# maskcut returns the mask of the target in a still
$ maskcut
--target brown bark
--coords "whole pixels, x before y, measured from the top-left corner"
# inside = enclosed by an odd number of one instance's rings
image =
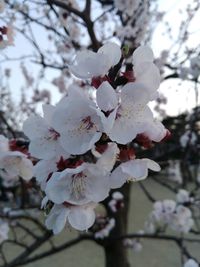
[[[123,242],[124,241],[120,240],[117,241],[113,239],[117,236],[121,236],[127,234],[128,220],[128,216],[130,197],[130,184],[126,184],[121,190],[121,192],[124,196],[124,202],[125,206],[115,214],[110,214],[110,217],[114,217],[116,221],[116,225],[110,235],[110,239],[106,241],[106,244],[104,245],[105,259],[105,267],[130,267],[129,262],[128,264],[127,249],[123,246]]]

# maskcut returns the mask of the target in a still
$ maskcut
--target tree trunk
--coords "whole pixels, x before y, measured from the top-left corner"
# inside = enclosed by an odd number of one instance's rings
[[[109,236],[111,240],[109,240],[105,243],[104,247],[105,257],[105,267],[130,267],[129,262],[128,264],[127,250],[124,246],[122,240],[115,240],[114,238],[118,236],[121,236],[127,234],[128,219],[128,215],[130,198],[130,184],[126,184],[120,191],[124,196],[124,208],[121,208],[116,214],[114,213],[110,213],[109,216],[115,218],[116,223],[115,227]]]

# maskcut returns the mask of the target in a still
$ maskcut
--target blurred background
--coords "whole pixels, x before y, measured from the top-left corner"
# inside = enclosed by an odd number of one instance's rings
[[[54,237],[44,226],[45,214],[40,209],[40,203],[43,196],[35,180],[25,184],[22,180],[6,183],[1,176],[0,199],[1,216],[0,231],[0,266],[63,266],[72,267],[76,266],[117,267],[117,250],[123,251],[124,264],[119,267],[137,267],[141,266],[158,267],[172,266],[197,267],[200,261],[200,194],[199,190],[200,180],[199,154],[200,154],[199,138],[200,126],[200,79],[200,0],[143,0],[28,0],[0,0],[0,113],[0,133],[11,139],[17,140],[17,145],[24,149],[28,147],[28,141],[23,139],[22,124],[31,114],[42,114],[42,104],[56,104],[67,92],[70,85],[75,82],[86,91],[92,90],[89,82],[77,79],[68,71],[78,51],[89,49],[96,52],[100,46],[109,41],[115,42],[123,48],[128,47],[126,62],[130,63],[133,51],[140,45],[149,45],[154,52],[155,62],[161,73],[161,81],[158,99],[150,104],[156,116],[171,133],[170,139],[149,147],[144,144],[138,155],[156,160],[163,168],[159,174],[153,175],[143,182],[128,184],[120,191],[121,196],[118,200],[112,192],[108,200],[97,207],[96,212],[98,214],[95,226],[86,233],[78,233],[68,227],[59,235]],[[118,211],[113,211],[109,206],[113,199]],[[193,259],[197,265],[184,265],[188,259]],[[167,217],[169,212],[173,213],[173,221]],[[110,237],[111,242],[118,243],[118,248],[108,242]],[[158,211],[164,213],[157,217]],[[171,210],[174,204],[177,209]],[[119,229],[115,230],[117,224]]]

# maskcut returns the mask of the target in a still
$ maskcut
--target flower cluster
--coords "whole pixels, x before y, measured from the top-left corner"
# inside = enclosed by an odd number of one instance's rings
[[[134,239],[126,238],[123,243],[126,248],[129,248],[133,250],[133,251],[138,253],[139,251],[140,253],[143,247],[142,244],[141,244],[139,239]]]
[[[14,142],[9,142],[9,140],[2,135],[0,135],[0,176],[3,180],[4,185],[8,185],[18,180],[19,176],[25,180],[30,180],[33,176],[33,167],[32,162],[28,159],[26,154],[22,152],[18,151],[14,147]]]
[[[107,219],[103,218],[99,217],[101,218],[97,218],[97,222],[95,223],[100,224],[98,225],[102,227],[94,233],[94,237],[97,239],[105,239],[103,238],[108,237],[111,231],[115,226],[115,219],[113,218]]]
[[[116,27],[116,33],[117,37],[121,40],[126,40],[126,42],[130,42],[131,46],[133,39],[135,44],[138,44],[145,39],[145,35],[147,35],[149,28],[150,21],[153,22],[153,17],[156,21],[157,20],[159,19],[155,17],[155,12],[153,7],[155,3],[150,3],[146,0],[140,1],[142,0],[128,0],[124,1],[120,0],[115,0],[114,3],[115,8],[121,13],[121,20],[122,22],[120,27],[120,25]]]
[[[51,209],[46,222],[47,227],[55,233],[59,233],[64,227],[67,221],[74,229],[85,230],[92,226],[95,220],[94,207],[109,195],[110,190],[121,187],[127,181],[137,181],[147,178],[148,170],[159,171],[160,167],[156,162],[145,158],[141,159],[136,158],[135,147],[148,143],[159,142],[164,139],[168,132],[160,122],[154,119],[153,114],[148,106],[148,102],[156,98],[160,80],[159,72],[153,61],[153,52],[147,46],[139,47],[133,54],[133,68],[120,72],[124,58],[124,54],[116,43],[108,43],[101,47],[96,53],[91,51],[80,51],[75,58],[74,64],[70,66],[71,72],[77,77],[83,79],[90,79],[91,85],[89,89],[96,96],[92,98],[79,86],[74,84],[70,86],[66,96],[55,106],[49,105],[43,105],[44,116],[31,116],[25,122],[23,128],[24,132],[30,140],[29,152],[34,157],[40,160],[34,167],[34,174],[46,196],[43,201],[42,205]]]
[[[145,226],[147,232],[155,233],[153,232],[155,232],[157,228],[169,226],[168,227],[177,232],[184,233],[186,233],[190,231],[194,224],[194,222],[190,208],[186,207],[195,200],[191,196],[190,198],[189,192],[183,189],[180,189],[176,196],[176,201],[172,200],[168,200],[158,201],[154,203],[153,209]]]
[[[109,202],[108,205],[110,209],[113,213],[115,213],[119,210],[124,207],[124,201],[123,203],[124,197],[120,192],[116,191],[112,193],[112,198]]]

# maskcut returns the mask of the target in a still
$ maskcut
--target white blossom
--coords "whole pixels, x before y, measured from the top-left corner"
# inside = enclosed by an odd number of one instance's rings
[[[88,163],[84,163],[76,168],[70,169],[68,168],[61,172],[54,172],[48,182],[45,191],[48,198],[56,204],[60,204],[64,202],[68,202],[72,204],[82,205],[91,202],[99,202],[103,200],[108,196],[109,189],[109,181],[108,176],[103,173],[101,169],[99,169],[97,165]]]
[[[121,57],[121,50],[119,46],[117,44],[113,43],[107,43],[99,49],[97,53],[87,50],[79,52],[77,54],[73,65],[70,66],[70,70],[76,77],[81,78],[90,78],[98,76],[103,76],[108,72],[110,68],[118,63]]]
[[[176,198],[177,202],[181,204],[186,203],[191,201],[190,194],[189,192],[183,189],[179,189],[178,194],[177,192]]]
[[[54,234],[57,234],[61,232],[65,226],[67,221],[73,228],[82,231],[86,230],[92,226],[95,220],[95,214],[94,210],[95,204],[93,203],[89,203],[86,205],[76,206],[70,205],[66,206],[62,205],[54,205],[46,220],[45,224],[48,229],[53,231]]]
[[[23,130],[25,134],[29,137],[31,141],[29,146],[29,150],[32,156],[33,156],[40,159],[46,159],[46,160],[54,158],[59,155],[64,155],[69,156],[69,154],[61,147],[60,142],[60,133],[57,132],[52,126],[52,117],[55,111],[55,107],[50,105],[43,105],[43,109],[44,117],[37,115],[30,116],[24,123],[23,126]]]
[[[190,231],[194,224],[194,220],[192,218],[192,214],[189,208],[185,207],[181,205],[178,205],[176,209],[176,213],[173,214],[171,222],[169,225],[172,229],[178,232],[186,233]]]
[[[139,181],[145,179],[148,175],[148,169],[150,169],[157,172],[160,171],[160,166],[155,162],[149,159],[134,159],[136,160],[131,160],[121,164],[113,171],[110,177],[110,187],[113,188],[118,188],[122,186],[126,181]]]
[[[153,62],[154,57],[153,52],[148,46],[140,46],[134,51],[133,56],[134,73],[136,80],[136,82],[144,84],[145,86],[148,90],[150,94],[150,100],[157,98],[157,91],[155,91],[159,88],[160,82],[160,75],[159,71],[157,67]]]
[[[119,149],[117,145],[118,144],[112,143],[108,143],[108,146],[104,153],[101,156],[97,161],[97,164],[100,169],[106,174],[110,172],[113,168],[117,158],[117,156],[119,153]]]
[[[8,181],[7,182],[14,179],[15,180],[19,177],[21,177],[26,180],[30,180],[33,176],[33,167],[32,163],[28,158],[27,160],[27,155],[17,151],[10,151],[9,152],[8,141],[5,137],[1,135],[0,138],[0,174],[4,179],[6,183],[6,179]]]
[[[108,223],[100,230],[96,232],[95,233],[94,235],[96,239],[105,239],[103,238],[108,237],[111,231],[115,226],[116,223],[114,218],[110,218],[112,219],[109,219]]]
[[[108,205],[111,210],[111,211],[115,213],[116,212],[121,208],[125,206],[124,205],[123,201],[124,197],[120,192],[116,191],[112,193],[112,198],[109,202]]]
[[[57,106],[52,120],[53,128],[60,133],[59,141],[63,148],[68,152],[72,154],[82,154],[86,152],[91,149],[94,145],[100,138],[103,130],[102,117],[104,117],[103,113],[97,109],[94,102],[86,97],[86,95],[82,92],[80,88],[74,86],[69,89],[68,97],[64,98],[61,103]]]
[[[141,251],[143,247],[139,240],[135,239],[125,238],[127,239],[124,239],[123,243],[125,247],[130,248],[135,252],[141,252]]]
[[[106,122],[104,125],[106,133],[108,134],[111,140],[121,144],[126,144],[131,141],[135,138],[137,134],[150,131],[150,128],[153,126],[157,128],[154,121],[152,112],[151,111],[147,104],[149,100],[149,95],[148,91],[144,85],[136,82],[132,83],[127,83],[121,90],[120,95],[119,93],[120,100],[116,106],[117,93],[114,90],[108,83],[109,82],[104,82],[98,90],[97,93],[97,102],[102,110],[107,111],[109,106],[113,110],[110,114],[108,118],[109,123],[106,126]],[[101,89],[107,90],[109,95],[100,92]],[[156,135],[155,139],[158,140],[159,139]],[[159,129],[160,132],[160,125],[158,125]]]
[[[154,204],[154,208],[149,217],[145,225],[147,226],[150,225],[153,230],[156,229],[156,225],[163,225],[168,226],[173,230],[180,233],[186,233],[190,231],[194,224],[194,220],[192,218],[192,213],[190,209],[180,204],[178,204],[173,200],[164,200],[162,201],[158,201]]]

